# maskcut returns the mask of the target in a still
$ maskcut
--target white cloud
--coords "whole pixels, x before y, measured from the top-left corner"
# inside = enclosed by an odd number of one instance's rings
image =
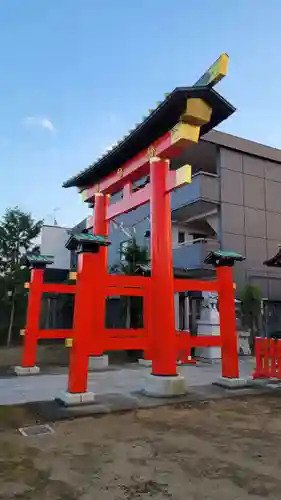
[[[109,122],[112,123],[116,122],[117,118],[115,114],[114,113],[110,113],[112,114],[109,114],[108,119]]]
[[[49,131],[49,132],[53,133],[55,132],[55,128],[53,124],[48,118],[44,117],[29,116],[24,119],[24,125],[29,126],[35,126],[40,127],[44,129]]]

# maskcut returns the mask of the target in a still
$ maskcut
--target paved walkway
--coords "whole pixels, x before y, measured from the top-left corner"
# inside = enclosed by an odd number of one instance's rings
[[[33,376],[2,378],[0,380],[0,405],[6,405],[45,401],[50,401],[57,397],[60,392],[67,389],[67,382],[68,378],[67,374],[42,374]],[[132,364],[125,367],[112,367],[111,369],[101,372],[92,372],[89,376],[88,390],[100,395],[113,394],[127,395],[134,392],[142,389],[145,377],[152,371],[148,368],[140,367],[136,364]],[[210,385],[220,377],[221,373],[221,368],[220,364],[201,364],[197,366],[183,366],[178,368],[178,372],[186,378],[187,382],[190,387],[206,386]],[[240,361],[240,377],[247,377],[251,375],[254,367],[254,360],[243,357]]]

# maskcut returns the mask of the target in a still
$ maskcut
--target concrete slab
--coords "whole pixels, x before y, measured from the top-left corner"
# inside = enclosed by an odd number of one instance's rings
[[[80,393],[71,393],[66,391],[62,391],[57,399],[60,402],[66,406],[76,406],[94,403],[95,399],[95,395],[94,394],[90,392]]]
[[[130,410],[139,408],[139,399],[138,395],[132,393],[128,394],[119,394],[113,393],[111,394],[100,394],[96,396],[96,402],[107,407],[109,412],[122,411],[126,410]]]
[[[152,365],[152,360],[148,360],[140,358],[138,360],[138,364],[141,366],[147,367],[151,367]]]
[[[89,371],[94,371],[103,370],[107,368],[109,363],[108,359],[108,355],[104,355],[100,356],[93,356],[89,357],[89,363],[88,365]]]
[[[76,418],[88,416],[96,416],[113,412],[127,411],[139,409],[147,409],[161,406],[174,405],[179,408],[190,408],[195,405],[207,405],[210,401],[227,398],[238,398],[264,394],[277,389],[259,386],[242,387],[234,391],[233,390],[213,385],[189,387],[187,395],[167,398],[150,397],[138,391],[126,395],[114,393],[110,394],[97,394],[93,404],[83,404],[71,406],[66,406],[54,400],[29,403],[25,405],[34,416],[42,422],[46,422]]]
[[[66,390],[68,382],[68,377],[67,370],[63,369],[54,368],[52,373],[42,368],[40,376],[34,377],[19,377],[15,376],[7,377],[0,377],[0,399],[1,405],[20,404],[26,403],[54,401],[61,392]],[[98,395],[118,394],[125,396],[134,393],[141,392],[145,383],[145,379],[151,372],[151,367],[142,367],[135,363],[130,363],[120,366],[110,366],[106,369],[89,373],[88,382],[88,391]],[[185,378],[189,391],[199,391],[202,386],[213,392],[220,389],[211,384],[218,380],[221,374],[221,369],[220,364],[212,365],[199,363],[195,366],[189,365],[183,365],[178,368],[178,374]],[[241,378],[250,377],[254,369],[255,363],[252,358],[245,357],[240,360],[240,374]],[[246,391],[246,388],[240,390]],[[236,389],[235,394],[239,391]]]
[[[40,373],[40,367],[38,366],[29,367],[15,366],[14,369],[15,374],[19,376],[35,375]]]
[[[150,374],[146,378],[145,383],[143,389],[144,393],[148,396],[159,398],[172,397],[180,396],[186,394],[187,390],[186,381],[184,377],[179,375],[173,376],[158,376]]]
[[[244,378],[238,377],[240,378],[230,378],[220,377],[217,381],[213,382],[216,385],[230,389],[239,389],[242,387],[246,387],[250,385],[253,380],[251,377]]]

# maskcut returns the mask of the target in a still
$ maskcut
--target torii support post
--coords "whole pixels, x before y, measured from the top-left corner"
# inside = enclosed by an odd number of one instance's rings
[[[108,364],[108,356],[103,355],[104,351],[105,339],[106,332],[105,327],[106,290],[107,264],[108,250],[107,246],[101,246],[98,253],[94,254],[94,259],[95,259],[92,278],[93,286],[98,285],[98,291],[96,289],[94,307],[95,311],[93,335],[93,346],[89,360],[89,369],[98,369],[106,367]],[[108,237],[109,227],[109,223],[106,219],[106,213],[110,197],[101,193],[96,193],[94,197],[93,231],[94,235],[99,236]]]
[[[170,192],[166,192],[166,181],[169,171],[169,161],[156,158],[151,158],[150,165],[151,199],[150,207],[151,225],[151,267],[152,305],[151,309],[152,319],[152,328],[151,332],[152,346],[152,374],[162,376],[177,376],[176,338],[175,327],[174,298],[174,284],[172,254],[171,219]]]
[[[219,288],[219,304],[220,326],[220,333],[222,341],[221,353],[222,363],[222,377],[229,378],[239,378],[239,371],[238,348],[236,329],[236,323],[235,304],[233,278],[232,267],[223,266],[216,269]]]
[[[228,387],[240,387],[245,384],[245,380],[239,378],[239,364],[238,347],[236,329],[235,301],[233,275],[232,269],[236,261],[241,261],[245,259],[243,256],[234,252],[223,251],[219,250],[210,253],[206,258],[204,262],[213,265],[216,269],[218,288],[218,297],[220,321],[220,334],[222,342],[221,348],[222,360],[222,376],[218,384]]]
[[[73,341],[70,358],[68,389],[68,393],[84,393],[87,391],[88,369],[88,360],[93,333],[92,327],[95,311],[94,306],[96,297],[95,294],[95,287],[92,286],[94,281],[93,276],[93,271],[95,263],[95,255],[91,253],[82,253],[78,255],[77,281],[77,285],[75,301],[73,331]]]
[[[89,357],[92,351],[93,341],[93,337],[96,332],[98,335],[96,321],[100,319],[97,313],[99,301],[105,300],[105,296],[104,291],[100,289],[104,279],[104,269],[98,267],[98,255],[100,247],[109,245],[107,238],[89,234],[72,234],[65,246],[71,250],[75,250],[78,254],[78,263],[76,292],[74,313],[73,338],[70,360],[68,386],[68,391],[62,393],[59,399],[66,405],[70,405],[90,402],[94,400],[94,393],[87,392],[88,376],[88,367]],[[99,349],[102,349],[101,343]]]
[[[26,266],[31,268],[31,276],[29,286],[28,304],[27,311],[26,328],[22,331],[24,335],[24,344],[23,349],[22,366],[15,366],[15,373],[18,375],[27,375],[39,373],[40,369],[36,364],[36,355],[39,327],[40,329],[40,310],[45,268],[47,264],[53,264],[53,257],[41,255],[27,255],[25,258],[25,262]]]
[[[150,207],[151,231],[151,327],[152,374],[145,381],[144,391],[147,395],[159,397],[181,395],[186,392],[186,383],[184,377],[177,374],[177,343],[175,327],[174,296],[174,285],[172,251],[171,222],[170,189],[168,190],[169,160],[153,157],[150,161],[150,172],[151,192]]]

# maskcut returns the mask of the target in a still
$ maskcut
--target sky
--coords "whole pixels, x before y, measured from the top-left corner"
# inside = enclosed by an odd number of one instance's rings
[[[149,0],[0,0],[0,167],[1,175],[0,218],[8,207],[17,206],[50,224],[55,216],[59,224],[72,227],[90,212],[74,188],[62,189],[62,182],[92,163],[112,144],[123,137],[155,104],[176,87],[192,85],[222,52],[228,52],[230,59],[228,76],[217,86],[217,90],[237,108],[237,112],[220,126],[221,130],[276,147],[281,149],[281,104],[280,99],[281,61],[280,55],[281,39],[281,1],[275,0]]]

